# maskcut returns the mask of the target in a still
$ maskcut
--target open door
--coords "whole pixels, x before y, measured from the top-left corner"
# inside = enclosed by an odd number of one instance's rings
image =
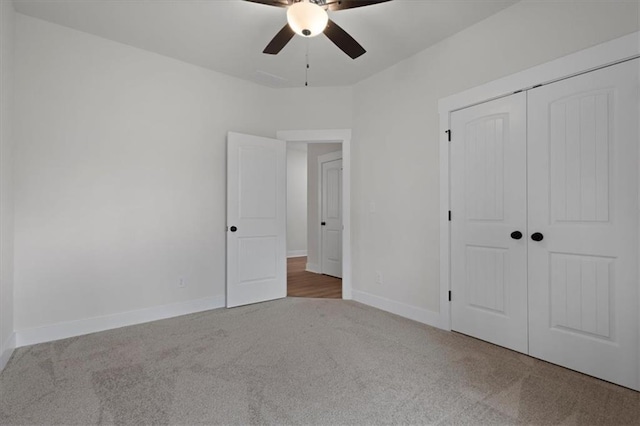
[[[284,141],[230,132],[227,138],[227,263],[226,304],[227,308],[286,297],[286,145]]]

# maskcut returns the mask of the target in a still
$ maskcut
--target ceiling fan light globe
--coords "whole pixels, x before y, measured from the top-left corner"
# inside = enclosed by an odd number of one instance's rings
[[[313,37],[322,33],[328,24],[328,14],[323,8],[314,3],[307,1],[300,1],[289,6],[287,12],[287,20],[289,25],[294,32],[305,37]]]

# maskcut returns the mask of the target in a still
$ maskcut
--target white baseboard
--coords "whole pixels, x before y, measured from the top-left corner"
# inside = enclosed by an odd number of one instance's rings
[[[302,257],[306,257],[307,255],[307,250],[292,250],[287,252],[287,258]]]
[[[4,369],[12,355],[14,350],[16,346],[16,333],[12,333],[2,346],[2,352],[0,355],[0,372]]]
[[[306,266],[306,271],[315,273],[319,274],[321,273],[319,265],[311,263],[307,263]]]
[[[20,347],[103,331],[133,325],[194,313],[224,307],[226,303],[225,296],[219,296],[171,304],[115,314],[54,324],[45,326],[16,331],[16,347]]]
[[[406,318],[438,328],[442,328],[440,324],[440,313],[395,301],[368,293],[356,290],[352,290],[352,300],[392,313]]]

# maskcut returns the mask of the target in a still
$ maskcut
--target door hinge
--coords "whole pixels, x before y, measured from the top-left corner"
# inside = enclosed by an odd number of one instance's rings
[[[451,142],[452,138],[452,134],[451,130],[448,130],[444,132],[447,133],[448,137],[448,141]]]
[[[452,214],[450,209],[448,212],[448,220],[451,221],[452,219]]]
[[[448,293],[448,300],[451,301],[452,299],[452,293],[450,290]]]

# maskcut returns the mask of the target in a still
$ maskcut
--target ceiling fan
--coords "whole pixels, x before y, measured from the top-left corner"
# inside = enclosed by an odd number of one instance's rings
[[[372,5],[392,0],[244,0],[250,2],[283,8],[287,8],[287,24],[282,28],[265,48],[263,53],[275,55],[279,53],[293,37],[296,33],[304,37],[313,37],[323,33],[340,49],[353,59],[363,55],[366,51],[355,39],[328,17],[327,10],[336,11]]]

